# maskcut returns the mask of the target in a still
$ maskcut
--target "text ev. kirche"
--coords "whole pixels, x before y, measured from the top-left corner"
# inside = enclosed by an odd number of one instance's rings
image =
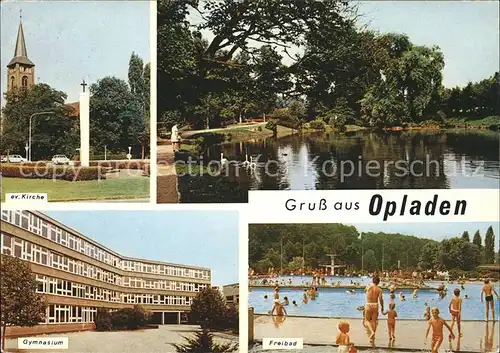
[[[389,217],[396,216],[418,216],[423,215],[427,216],[442,215],[464,215],[467,207],[467,202],[463,200],[450,201],[446,200],[440,200],[438,194],[434,194],[432,198],[427,200],[411,199],[407,194],[403,194],[396,200],[385,200],[381,194],[373,194],[367,207],[370,215],[374,216],[383,215],[383,220],[387,221]],[[285,206],[286,210],[293,212],[300,211],[356,211],[361,209],[361,201],[341,201],[322,198],[315,201],[302,202],[294,198],[286,199]]]

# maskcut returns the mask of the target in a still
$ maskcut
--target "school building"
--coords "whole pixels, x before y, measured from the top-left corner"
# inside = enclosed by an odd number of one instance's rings
[[[152,313],[153,324],[179,324],[188,321],[192,301],[199,291],[211,284],[211,270],[205,268],[132,258],[119,254],[42,213],[34,211],[1,210],[1,253],[21,259],[29,263],[38,283],[37,292],[44,294],[48,304],[45,321],[34,327],[7,327],[6,337],[12,337],[48,333],[78,331],[94,329],[94,320],[97,309],[101,307],[112,309],[132,308],[135,304],[139,304]]]

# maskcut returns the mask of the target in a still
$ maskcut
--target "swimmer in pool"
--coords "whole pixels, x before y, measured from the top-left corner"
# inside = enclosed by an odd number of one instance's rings
[[[284,306],[290,305],[289,304],[288,296],[287,298],[285,295],[284,300],[282,304]]]

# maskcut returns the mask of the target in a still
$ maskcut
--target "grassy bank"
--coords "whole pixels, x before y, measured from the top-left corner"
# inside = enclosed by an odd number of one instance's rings
[[[474,128],[482,127],[499,126],[500,124],[500,116],[490,116],[479,119],[457,118],[446,119],[446,123],[449,125],[462,126],[468,125]]]
[[[1,178],[2,186],[1,202],[5,202],[5,193],[47,193],[49,202],[66,201],[101,200],[131,199],[142,198],[149,198],[149,184],[150,179],[146,177],[125,177],[113,179],[87,181],[75,182],[59,180],[30,179],[16,178]]]

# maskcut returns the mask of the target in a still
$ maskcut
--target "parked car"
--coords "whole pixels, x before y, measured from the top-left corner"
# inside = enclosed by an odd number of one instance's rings
[[[67,156],[63,155],[54,155],[52,159],[52,163],[56,165],[61,164],[69,164],[70,162],[70,160]]]
[[[22,157],[21,155],[9,155],[5,157],[5,162],[14,163],[18,163],[27,162],[27,159]],[[4,161],[2,158],[2,162]]]
[[[5,155],[1,155],[0,158],[0,162],[4,163],[7,162],[7,156]]]

